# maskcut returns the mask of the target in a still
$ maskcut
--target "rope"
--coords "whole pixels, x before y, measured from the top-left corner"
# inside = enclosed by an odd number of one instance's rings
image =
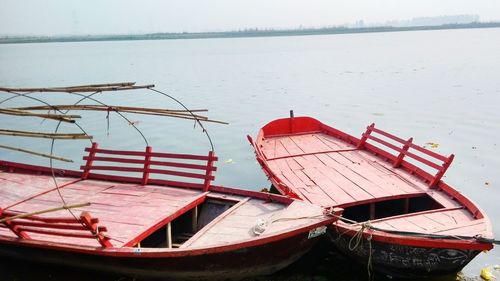
[[[448,235],[428,233],[424,233],[408,231],[404,231],[387,229],[377,227],[370,224],[370,229],[373,230],[404,236],[413,236],[432,239],[444,239],[467,240],[474,240],[478,242],[486,243],[490,243],[500,245],[500,240],[497,240],[483,237],[480,235],[471,236],[455,235]],[[339,216],[333,214],[331,215],[341,220],[347,222],[351,224],[364,225],[362,223]],[[348,232],[353,231],[349,229],[340,235],[341,236]]]
[[[500,245],[500,240],[497,240],[483,237],[480,235],[471,236],[453,235],[447,235],[406,231],[402,231],[379,228],[372,225],[370,221],[362,223],[336,215],[330,210],[330,215],[335,217],[342,221],[361,226],[351,238],[348,244],[349,251],[355,251],[362,243],[363,233],[367,230],[373,230],[368,233],[368,237],[366,239],[368,243],[369,252],[367,264],[367,269],[369,280],[373,280],[374,276],[372,262],[372,241],[373,235],[372,231],[378,231],[405,236],[409,236],[433,239],[445,239],[468,240],[474,240],[481,243],[487,243]],[[352,229],[348,229],[339,235],[338,239],[347,233],[353,231]],[[337,223],[333,224],[337,227]]]
[[[363,235],[364,231],[372,229],[372,227],[370,221],[367,222],[363,223],[362,222],[361,227],[349,241],[348,246],[349,250],[352,251],[356,250],[358,247],[362,245]],[[373,280],[374,276],[373,272],[372,259],[372,233],[370,232],[368,238],[367,236],[368,247],[368,251],[367,272],[369,280]],[[353,246],[353,241],[355,242]]]
[[[276,222],[281,221],[289,221],[294,220],[309,219],[322,218],[326,216],[324,215],[330,216],[334,216],[332,212],[333,208],[324,214],[311,216],[293,217],[287,217],[279,218],[272,220],[270,219],[277,213],[273,213],[267,220],[260,218],[257,220],[257,224],[253,227],[253,233],[257,236],[261,235],[267,228],[270,225]]]

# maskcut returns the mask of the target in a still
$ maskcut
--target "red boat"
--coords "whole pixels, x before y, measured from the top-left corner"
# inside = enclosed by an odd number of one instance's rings
[[[165,280],[235,279],[272,273],[292,263],[309,250],[340,213],[326,212],[324,208],[282,196],[213,185],[216,158],[213,149],[205,155],[154,152],[149,145],[142,151],[100,149],[94,142],[86,151],[80,171],[52,167],[52,160],[71,161],[64,158],[20,148],[1,144],[3,148],[50,158],[50,168],[0,160],[0,256],[83,268],[138,276],[159,277]],[[0,88],[19,97],[25,97],[34,92],[91,92],[87,95],[77,94],[100,104],[95,105],[80,105],[76,104],[39,106],[20,108],[0,108],[0,114],[28,116],[73,123],[79,115],[69,115],[61,110],[90,110],[161,115],[195,120],[208,136],[200,121],[211,121],[204,117],[194,114],[195,110],[172,110],[108,106],[91,97],[98,92],[138,89],[151,89],[154,85],[136,86],[132,82],[68,87],[20,89]],[[61,139],[90,139],[86,132],[77,134],[45,133],[4,129],[0,129],[1,135]],[[48,110],[49,114],[32,112],[36,110]],[[121,115],[131,125],[138,130],[128,119]],[[37,101],[45,103],[42,99],[32,98]]]
[[[469,199],[441,180],[454,156],[446,157],[412,143],[412,139],[404,140],[370,125],[360,139],[328,126],[310,117],[291,117],[270,122],[261,129],[255,142],[248,137],[255,150],[257,159],[276,190],[283,195],[304,200],[325,207],[345,208],[342,217],[330,227],[329,235],[336,248],[348,255],[370,266],[375,270],[392,276],[403,277],[427,276],[458,272],[480,252],[492,249],[493,236],[490,222],[484,212]]]
[[[174,280],[185,279],[238,278],[272,273],[290,264],[308,251],[335,218],[323,214],[324,209],[319,207],[275,195],[210,185],[215,155],[208,156],[131,151],[119,151],[90,148],[83,171],[55,170],[57,187],[54,183],[51,169],[4,161],[0,161],[0,219],[0,256],[31,260],[127,274],[137,276],[155,276]],[[202,178],[202,183],[174,182],[162,179],[148,179],[146,174],[174,174],[191,178]],[[143,169],[144,163],[153,165],[172,166],[206,170],[201,176],[165,169]],[[141,177],[120,176],[92,173],[97,170],[128,171],[141,171]],[[97,161],[139,163],[142,167],[101,166],[93,165]],[[206,164],[171,163],[164,162],[164,158],[198,160]],[[60,192],[68,209],[55,210],[61,203]],[[138,156],[143,159],[131,158],[122,156]]]

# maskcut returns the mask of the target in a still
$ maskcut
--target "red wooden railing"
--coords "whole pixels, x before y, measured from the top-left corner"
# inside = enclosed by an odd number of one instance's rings
[[[96,239],[103,247],[113,247],[109,240],[111,239],[104,234],[108,230],[103,226],[98,226],[99,219],[95,218],[92,218],[88,212],[82,212],[77,221],[74,217],[51,217],[29,216],[5,221],[0,226],[9,228],[13,232],[20,238],[27,239],[32,239],[28,233],[36,233],[55,236],[78,238]],[[7,211],[0,209],[0,219],[3,219],[16,216],[22,213]]]
[[[398,167],[404,164],[407,166],[412,164],[404,160],[405,156],[409,157],[438,171],[435,175],[428,179],[429,186],[434,187],[441,179],[450,165],[454,158],[453,153],[448,157],[439,154],[414,144],[412,138],[405,140],[379,129],[375,128],[375,124],[371,124],[363,134],[357,146],[358,149],[367,148],[367,141],[371,140],[383,145],[399,153],[397,156],[391,154],[385,155],[389,160],[393,161],[393,166]],[[441,165],[420,156],[410,151],[410,149],[417,151],[441,162]],[[374,133],[385,137],[403,145],[399,147],[374,135]],[[369,147],[373,150],[374,147]]]
[[[145,151],[126,151],[99,149],[97,143],[93,143],[92,147],[84,149],[90,154],[82,159],[87,161],[85,165],[79,168],[83,170],[82,179],[94,178],[115,180],[127,182],[137,182],[143,185],[150,184],[163,184],[173,186],[202,189],[208,191],[210,184],[215,178],[212,173],[218,169],[214,166],[214,162],[218,160],[213,151],[210,151],[207,156],[186,154],[177,154],[153,152],[151,147],[147,146]],[[190,179],[201,180],[201,183],[183,181],[159,179],[154,179],[150,178],[152,174],[158,174]],[[140,177],[121,176],[92,173],[90,171],[112,171],[134,173],[141,173]],[[110,165],[95,165],[95,162],[101,162],[131,164],[137,165],[133,167],[128,166]],[[177,162],[166,161],[162,161],[165,159],[173,159]],[[168,169],[168,167],[181,168],[177,170]],[[203,173],[197,173],[194,171],[203,171]],[[100,155],[114,155],[113,157]],[[151,166],[156,166],[159,168],[151,168]]]

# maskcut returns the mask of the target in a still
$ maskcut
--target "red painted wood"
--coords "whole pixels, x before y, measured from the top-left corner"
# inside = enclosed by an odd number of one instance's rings
[[[161,227],[163,227],[171,221],[204,202],[208,192],[205,192],[194,198],[195,199],[190,202],[184,205],[174,213],[160,219],[139,235],[124,243],[124,247],[130,247],[135,245],[142,240]]]
[[[81,166],[81,168],[89,179],[89,171],[93,170],[98,171],[110,171],[139,173],[143,174],[140,180],[143,186],[149,183],[172,185],[191,188],[197,188],[200,186],[207,191],[211,181],[216,178],[211,174],[216,170],[214,163],[217,159],[213,151],[209,152],[208,156],[204,156],[183,154],[176,154],[153,152],[150,146],[144,152],[132,151],[126,151],[86,148],[85,150],[90,152],[89,156],[83,158],[92,163],[96,161],[135,164],[142,164],[142,167],[128,167],[108,165],[101,165]],[[195,183],[174,181],[167,179],[154,179],[149,176],[152,174],[157,174],[203,180],[203,183],[199,185]],[[152,160],[152,157],[158,157],[175,158],[183,160],[191,160],[206,161],[206,165],[187,163],[179,163],[159,161]],[[173,167],[189,169],[204,170],[204,174],[195,173],[163,169],[152,169],[150,165],[156,165],[164,167]],[[129,182],[137,182],[136,178],[128,176],[109,175],[107,179]],[[112,157],[106,157],[96,156],[97,153],[118,155],[125,156],[144,156],[144,159],[136,159]],[[104,179],[104,174],[92,174],[92,178]]]
[[[143,169],[143,173],[142,184],[145,185],[148,183],[149,176],[150,170],[149,171],[151,158],[152,149],[149,145],[148,147],[147,145],[145,153],[145,157]]]
[[[161,166],[166,166],[182,168],[191,169],[203,170],[205,171],[207,167],[204,165],[191,164],[175,162],[149,160],[150,165]],[[95,161],[108,162],[124,163],[137,164],[144,164],[146,160],[140,159],[119,158],[117,157],[105,157],[97,156],[93,158]],[[89,156],[84,156],[82,160],[87,160]],[[217,171],[217,167],[212,167],[212,171]]]
[[[98,144],[94,142],[93,144],[92,142],[92,147],[87,150],[87,148],[84,150],[89,152],[89,156],[87,157],[87,161],[85,167],[84,171],[83,169],[82,179],[87,179],[90,172],[90,167],[92,166],[96,152],[98,148]],[[82,167],[79,168],[82,169]]]
[[[435,169],[440,170],[441,168],[442,167],[426,159],[404,150],[394,145],[374,136],[370,135],[368,138],[386,146],[396,151],[413,158],[414,159]]]
[[[80,166],[81,169],[97,170],[106,171],[111,171],[132,172],[143,173],[145,172],[144,168],[125,167],[115,166],[97,166],[95,165],[91,167]],[[207,175],[203,174],[191,173],[174,171],[155,169],[148,169],[148,173],[171,175],[175,176],[192,178],[205,179],[207,178]],[[213,180],[215,176],[209,176],[208,179]]]
[[[81,224],[77,222],[77,224],[70,224],[64,223],[66,224],[56,223],[43,223],[27,221],[16,220],[12,223],[15,225],[22,226],[28,226],[40,228],[52,228],[56,229],[75,230],[83,230],[82,226]]]
[[[157,152],[152,152],[151,157],[174,158],[180,159],[199,160],[206,161],[210,159],[206,156],[186,154],[163,153]],[[107,154],[117,155],[136,156],[145,156],[147,152],[137,151],[128,151],[118,150],[100,149],[96,149],[95,151],[96,153]],[[85,151],[90,151],[93,149],[89,148],[85,148]],[[213,160],[216,161],[217,157],[214,156]]]
[[[405,151],[406,153],[410,147],[411,144],[413,140],[413,138],[409,138],[404,144],[403,148],[393,165],[395,168],[399,167],[401,163],[402,162],[405,155]]]
[[[20,238],[25,239],[31,239],[31,237],[20,227],[13,224],[12,221],[7,221],[3,223],[15,234]]]
[[[265,160],[269,161],[282,159],[293,158],[297,157],[313,155],[322,154],[326,154],[334,152],[341,152],[348,151],[352,151],[355,149],[346,149],[344,150],[330,150],[315,152],[306,153],[298,154],[292,155],[294,154],[278,157],[272,158],[268,158]]]
[[[34,216],[31,216],[23,218],[23,220],[27,220],[36,221],[47,223],[75,223],[75,219],[71,217],[72,218],[64,217],[46,217]],[[22,214],[24,214],[20,212],[4,211],[4,214],[8,216],[13,216],[17,215]]]
[[[289,131],[288,119],[279,119],[271,122],[262,128],[253,144],[259,162],[274,185],[281,184],[277,189],[284,194],[289,194],[288,190],[294,191],[296,195],[311,202],[320,201],[320,193],[313,193],[315,187],[319,187],[324,193],[324,198],[331,197],[339,207],[347,207],[359,204],[366,204],[389,200],[403,199],[408,201],[410,197],[427,195],[453,211],[433,210],[421,215],[405,214],[400,216],[386,218],[379,222],[393,229],[403,230],[408,229],[424,231],[433,231],[456,220],[465,222],[463,227],[486,237],[492,237],[491,225],[479,208],[467,198],[440,180],[454,156],[446,157],[420,147],[412,143],[380,130],[373,125],[368,127],[362,139],[357,139],[340,131],[325,125],[314,119],[307,117],[294,117],[294,132]],[[374,231],[374,240],[396,244],[423,247],[470,249],[490,249],[492,244],[471,241],[456,241],[448,239],[428,239],[420,237],[410,237]],[[325,147],[314,141],[306,142],[307,137],[315,130],[311,128],[320,128],[318,132],[314,132],[320,140],[322,135],[328,135],[342,141],[347,145],[358,145],[363,150],[353,150],[319,153],[325,151],[312,146]],[[436,175],[431,174],[405,160],[406,155],[438,171]],[[287,141],[284,146],[292,151],[283,151],[278,144],[287,136],[305,153],[293,154],[294,147]],[[411,149],[429,156],[439,161],[444,161],[442,166],[414,153]],[[360,195],[352,195],[353,191],[369,192],[374,197],[361,199]],[[372,140],[399,153],[395,155],[382,148],[368,142]],[[400,147],[372,135],[378,134],[400,143]],[[297,130],[295,121],[309,124],[304,131]],[[335,229],[336,232],[348,231],[349,235],[354,235],[358,228],[350,233],[348,227]],[[291,161],[296,160],[301,168],[294,167],[283,160]],[[448,234],[461,233],[460,227]],[[350,202],[344,203],[348,198],[346,193],[354,199]],[[309,157],[315,157],[323,163],[323,168],[316,160]],[[330,189],[326,187],[342,188],[343,193],[336,189]],[[313,169],[320,169],[322,174],[315,173]],[[456,217],[447,219],[447,213]],[[364,232],[366,238],[369,232]],[[269,157],[262,157],[263,153]],[[329,181],[324,180],[326,175]]]
[[[362,137],[358,143],[357,148],[358,149],[362,149],[364,146],[371,133],[374,129],[375,125],[373,122],[371,125],[367,127],[366,131],[362,136]]]
[[[79,238],[96,239],[96,236],[90,233],[84,233],[68,232],[51,230],[32,227],[18,227],[19,231],[23,231],[26,232],[44,234],[54,236],[71,237],[75,238]]]
[[[212,175],[213,168],[212,170],[214,159],[214,151],[209,151],[207,163],[206,173],[205,175],[204,186],[203,191],[208,191],[210,186],[210,181],[214,179],[214,178]]]
[[[453,153],[443,164],[442,169],[440,169],[436,175],[434,177],[433,181],[431,181],[430,186],[433,187],[439,182],[444,175],[447,169],[448,169],[452,162],[454,158],[454,157]]]

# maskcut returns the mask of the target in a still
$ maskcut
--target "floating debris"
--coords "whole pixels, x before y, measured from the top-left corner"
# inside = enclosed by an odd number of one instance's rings
[[[490,268],[486,267],[482,269],[480,273],[480,277],[484,280],[488,280],[487,281],[496,279],[496,278],[492,272],[491,272]]]
[[[439,147],[439,144],[437,143],[431,142],[427,142],[426,145],[428,145],[431,147],[429,148],[435,149]],[[426,148],[426,147],[424,144],[424,148]]]
[[[229,159],[225,161],[226,164],[230,164],[235,163],[233,160],[234,159]]]

